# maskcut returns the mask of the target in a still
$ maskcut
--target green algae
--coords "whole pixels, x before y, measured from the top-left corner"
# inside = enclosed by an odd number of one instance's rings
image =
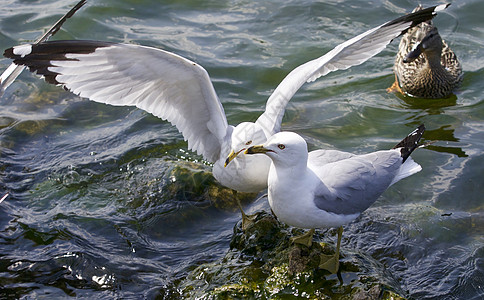
[[[334,254],[333,245],[315,242],[309,247],[291,244],[290,239],[294,234],[293,230],[276,220],[274,216],[265,212],[259,212],[255,215],[254,222],[249,225],[246,230],[242,231],[240,224],[235,227],[229,250],[225,256],[217,261],[200,265],[180,283],[180,290],[183,298],[218,299],[404,299],[378,279],[365,272],[365,268],[358,267],[362,262],[358,260],[358,256],[350,253],[341,260],[340,274],[335,275],[323,270],[318,269],[319,257],[322,253],[327,254]],[[343,281],[341,274],[346,274]]]

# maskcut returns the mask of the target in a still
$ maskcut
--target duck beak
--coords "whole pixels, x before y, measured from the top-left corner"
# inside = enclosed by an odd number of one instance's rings
[[[421,53],[422,53],[423,47],[422,43],[420,43],[417,47],[406,55],[403,61],[406,63],[411,62],[418,58]]]
[[[251,154],[264,153],[262,154],[269,152],[273,152],[272,150],[264,148],[263,145],[257,145],[249,148],[243,153],[246,154]]]
[[[239,153],[245,149],[242,149],[237,152],[235,152],[232,150],[228,156],[224,164],[224,167],[226,167],[232,160],[236,158]]]

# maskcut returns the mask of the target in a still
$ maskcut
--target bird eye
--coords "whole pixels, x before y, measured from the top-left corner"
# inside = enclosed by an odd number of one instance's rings
[[[280,145],[279,143],[278,148],[282,150],[285,149],[285,145],[281,144]]]
[[[252,144],[252,140],[248,141],[244,144],[246,145],[248,145]]]

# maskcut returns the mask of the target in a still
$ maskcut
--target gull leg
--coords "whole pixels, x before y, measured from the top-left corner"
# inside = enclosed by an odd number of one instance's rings
[[[234,190],[233,193],[242,216],[242,230],[244,231],[254,222],[255,218],[255,216],[249,216],[246,214],[245,213],[240,202],[240,201],[237,196],[237,191]]]
[[[303,234],[298,236],[293,237],[289,240],[292,240],[290,241],[296,244],[301,244],[311,248],[313,235],[315,230],[314,229],[310,229],[310,230]]]
[[[337,273],[337,272],[339,268],[339,261],[340,247],[343,229],[341,225],[338,229],[338,234],[336,250],[334,255],[326,255],[322,254],[321,257],[319,268],[321,268],[327,270],[333,274]]]

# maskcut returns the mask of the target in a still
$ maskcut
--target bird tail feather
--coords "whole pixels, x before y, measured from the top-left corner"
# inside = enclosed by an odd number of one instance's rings
[[[397,182],[422,170],[422,167],[417,163],[409,156],[404,163],[400,167],[398,172],[392,181],[390,185],[392,185]]]

